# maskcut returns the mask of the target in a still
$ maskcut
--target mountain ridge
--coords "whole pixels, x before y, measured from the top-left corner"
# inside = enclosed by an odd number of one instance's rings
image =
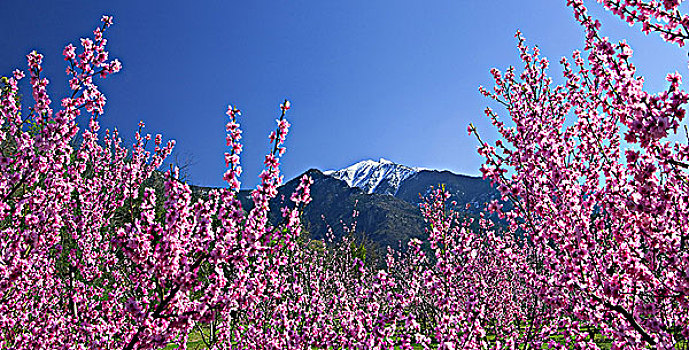
[[[407,241],[412,238],[424,239],[426,226],[418,206],[430,192],[432,185],[435,189],[442,185],[450,195],[448,202],[456,202],[452,209],[464,212],[471,217],[477,216],[485,203],[500,197],[488,181],[478,177],[457,174],[447,170],[436,170],[405,166],[382,158],[378,161],[365,160],[339,170],[321,171],[317,169],[310,169],[281,185],[278,189],[278,195],[271,202],[271,222],[278,222],[281,218],[279,209],[284,206],[291,206],[290,197],[304,174],[311,176],[314,182],[311,186],[312,201],[304,210],[302,217],[305,228],[312,239],[323,239],[330,228],[336,238],[348,234],[346,227],[357,221],[357,232],[362,235],[381,251],[388,246],[394,247],[405,246]],[[238,197],[244,209],[249,211],[254,205],[249,195],[251,191],[246,189],[239,192]],[[198,194],[209,191],[207,187],[193,186],[193,191]],[[352,218],[355,210],[359,213],[357,218]]]
[[[338,170],[332,170],[324,171],[323,174],[337,178],[346,182],[351,187],[359,187],[369,194],[375,193],[382,194],[390,194],[395,195],[400,184],[405,179],[421,170],[422,168],[409,167],[405,165],[395,163],[384,158],[380,158],[378,162],[370,159],[358,162],[348,167]]]

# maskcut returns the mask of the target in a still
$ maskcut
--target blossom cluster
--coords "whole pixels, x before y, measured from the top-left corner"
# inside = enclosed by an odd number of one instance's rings
[[[597,0],[597,2],[602,3],[604,7],[630,25],[641,24],[643,33],[648,34],[652,32],[658,32],[665,41],[676,44],[681,47],[684,46],[689,38],[689,15],[682,14],[679,8],[682,0],[653,0],[649,1],[641,0]],[[583,4],[583,0],[568,0],[568,6],[572,6],[576,8],[582,8]]]

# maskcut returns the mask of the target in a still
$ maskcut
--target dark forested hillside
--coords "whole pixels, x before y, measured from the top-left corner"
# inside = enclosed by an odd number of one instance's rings
[[[480,178],[454,174],[448,171],[421,170],[402,181],[395,195],[374,193],[368,194],[358,187],[351,187],[344,181],[325,174],[317,169],[312,169],[304,173],[310,175],[314,182],[311,188],[312,201],[305,209],[303,216],[305,228],[312,239],[323,239],[330,226],[335,236],[339,237],[347,233],[344,226],[351,226],[354,221],[353,214],[356,209],[358,213],[356,231],[358,235],[362,235],[374,245],[382,249],[388,246],[398,247],[400,243],[405,244],[411,238],[422,238],[425,234],[425,224],[418,207],[421,202],[421,197],[429,193],[431,186],[438,187],[442,185],[451,193],[450,201],[456,201],[458,210],[464,210],[466,203],[472,204],[468,214],[477,214],[485,202],[497,197],[496,191],[490,187],[490,183]],[[276,222],[280,220],[280,206],[291,205],[290,196],[299,182],[301,175],[281,185],[277,198],[271,202],[271,221]],[[241,190],[239,196],[244,209],[249,210],[253,205],[249,194],[251,190]],[[193,186],[194,193],[198,194],[208,191],[209,188]]]

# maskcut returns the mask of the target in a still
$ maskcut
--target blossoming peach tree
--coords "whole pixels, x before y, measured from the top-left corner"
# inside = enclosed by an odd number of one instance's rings
[[[496,86],[491,90],[481,88],[481,92],[503,106],[512,122],[507,124],[490,108],[485,110],[502,137],[492,145],[479,138],[479,152],[486,158],[481,170],[515,208],[503,214],[514,232],[524,236],[523,248],[528,264],[522,272],[532,284],[528,289],[542,302],[543,312],[536,318],[526,319],[525,328],[537,322],[541,329],[525,345],[560,347],[569,342],[576,348],[596,348],[601,341],[610,342],[613,349],[672,349],[686,346],[689,338],[689,264],[687,208],[689,204],[689,144],[667,138],[680,131],[689,95],[680,86],[682,77],[676,72],[667,75],[668,89],[654,94],[644,91],[644,79],[636,74],[630,46],[626,42],[612,43],[600,33],[600,22],[589,15],[582,0],[567,0],[586,33],[586,44],[583,52],[574,52],[571,60],[561,59],[563,84],[557,85],[547,76],[548,60],[539,56],[538,48],[528,49],[521,34],[517,32],[518,46],[524,66],[519,73],[512,66],[504,72],[492,70]],[[633,25],[640,23],[644,32],[657,32],[667,41],[682,46],[689,37],[689,16],[681,14],[678,1],[651,1],[599,0],[605,7]],[[471,125],[468,132],[477,132]]]
[[[472,124],[467,130],[478,137],[480,154],[486,159],[481,170],[510,205],[495,201],[486,208],[501,217],[508,228],[507,233],[482,217],[476,226],[446,205],[448,194],[441,190],[435,191],[421,208],[426,219],[432,256],[420,248],[422,242],[412,241],[400,260],[388,257],[388,265],[408,308],[399,317],[409,322],[399,324],[425,348],[458,349],[516,348],[609,349],[673,349],[689,347],[689,298],[689,252],[687,248],[687,224],[689,148],[686,142],[669,141],[668,137],[680,131],[689,95],[680,88],[681,77],[677,72],[667,75],[668,90],[653,94],[646,92],[631,60],[632,50],[625,41],[614,44],[600,34],[600,22],[590,16],[581,0],[567,1],[586,34],[585,51],[573,53],[571,61],[561,59],[564,84],[556,86],[546,73],[550,63],[539,55],[538,48],[527,47],[521,33],[516,33],[523,70],[492,71],[496,84],[492,90],[479,90],[505,108],[511,123],[501,120],[493,109],[485,110],[502,137],[492,145],[482,139]],[[657,32],[669,42],[682,46],[689,37],[689,16],[680,14],[678,1],[598,1],[631,24],[641,23],[644,33]]]
[[[157,198],[154,190],[141,185],[173,150],[174,141],[164,144],[160,135],[153,137],[141,133],[142,123],[131,152],[124,148],[116,130],[99,135],[99,122],[106,100],[94,81],[120,71],[120,61],[109,60],[104,33],[112,23],[112,18],[104,16],[92,39],[82,39],[80,53],[71,43],[64,51],[71,94],[60,101],[61,110],[54,111],[46,89],[49,80],[41,76],[43,55],[33,52],[27,56],[34,103],[23,116],[19,99],[18,82],[25,74],[18,70],[4,80],[0,105],[0,230],[0,343],[3,348],[112,348],[137,349],[160,348],[172,342],[185,346],[190,329],[197,323],[217,322],[216,334],[221,339],[241,338],[244,328],[231,327],[234,312],[273,297],[278,268],[286,261],[281,254],[300,230],[298,213],[302,204],[309,202],[308,181],[306,177],[292,197],[295,207],[283,211],[285,219],[279,226],[268,224],[268,201],[277,194],[276,187],[280,185],[279,162],[289,125],[284,116],[290,105],[284,101],[276,130],[270,136],[272,150],[265,158],[266,169],[261,175],[262,183],[251,193],[255,207],[246,214],[237,199],[241,131],[237,122],[240,112],[229,106],[228,111],[226,164],[229,168],[224,177],[229,186],[192,203],[189,186],[176,180],[174,169],[165,173],[164,198]],[[80,131],[75,119],[84,112],[89,116],[88,126],[81,134],[83,140],[76,148],[71,142]],[[233,347],[230,341],[222,343],[222,347]]]

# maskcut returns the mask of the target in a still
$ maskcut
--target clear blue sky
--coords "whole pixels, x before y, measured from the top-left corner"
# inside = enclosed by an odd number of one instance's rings
[[[245,149],[242,155],[244,188],[256,184],[264,153],[268,150],[267,135],[273,129],[279,103],[286,97],[293,102],[289,117],[292,125],[283,162],[284,175],[289,179],[310,168],[339,169],[362,159],[383,157],[407,165],[451,170],[459,173],[476,174],[481,160],[475,151],[477,142],[466,134],[466,125],[472,121],[489,139],[496,136],[481,110],[490,103],[477,92],[478,85],[492,86],[489,68],[519,64],[513,34],[520,28],[531,45],[537,44],[553,63],[551,73],[559,77],[557,60],[583,45],[582,34],[564,0],[330,1],[326,0],[190,1],[0,1],[0,75],[8,75],[15,67],[26,68],[25,55],[34,48],[43,54],[54,102],[67,91],[61,50],[69,43],[91,34],[102,14],[114,15],[115,24],[107,35],[111,57],[120,58],[124,70],[100,84],[108,99],[102,123],[107,127],[117,126],[130,141],[139,120],[145,120],[148,132],[177,140],[177,152],[193,155],[195,164],[191,170],[193,184],[222,186],[225,110],[229,102],[242,109]],[[669,70],[687,74],[687,50],[665,44],[656,36],[647,37],[603,11],[594,1],[588,1],[593,13],[603,20],[603,33],[617,40],[626,38],[635,50],[634,61],[653,92],[665,88],[663,78]]]

